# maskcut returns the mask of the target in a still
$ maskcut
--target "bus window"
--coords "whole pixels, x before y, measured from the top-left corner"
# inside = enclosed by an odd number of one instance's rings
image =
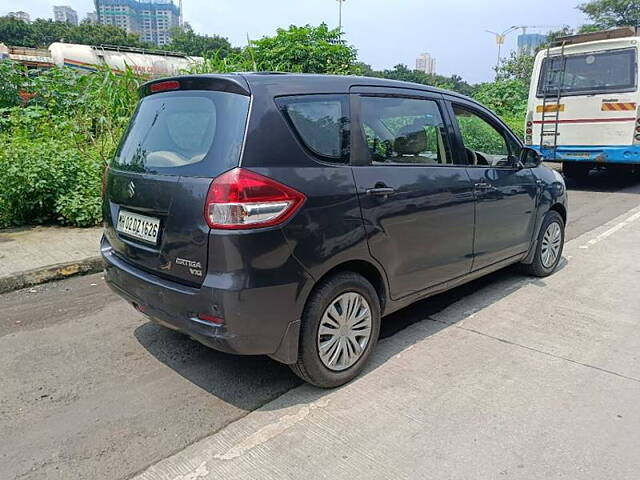
[[[537,94],[539,97],[545,94],[555,95],[560,90],[562,95],[574,95],[632,91],[636,91],[636,49],[613,50],[566,56],[566,67],[562,73],[562,59],[558,56],[552,56],[543,60]]]

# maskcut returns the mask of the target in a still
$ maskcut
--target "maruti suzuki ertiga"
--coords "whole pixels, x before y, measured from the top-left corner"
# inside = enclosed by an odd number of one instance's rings
[[[190,75],[148,82],[141,87],[141,99],[129,127],[105,174],[103,254],[109,286],[155,322],[181,331],[215,349],[238,354],[265,354],[292,367],[295,373],[315,386],[332,387],[348,382],[361,371],[376,344],[381,317],[417,301],[516,262],[531,273],[540,277],[553,273],[561,257],[567,213],[565,186],[560,175],[542,165],[536,152],[522,147],[520,140],[492,113],[467,97],[421,85],[369,78],[278,74]]]

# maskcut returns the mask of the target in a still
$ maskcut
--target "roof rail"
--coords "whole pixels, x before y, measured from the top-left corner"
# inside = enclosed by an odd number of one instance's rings
[[[563,45],[570,45],[594,41],[611,39],[640,36],[640,27],[634,27],[630,26],[628,27],[622,27],[608,30],[604,30],[568,36],[559,37],[553,41],[550,46],[555,47]]]
[[[188,56],[186,54],[178,52],[174,52],[156,49],[149,49],[133,47],[112,45],[104,44],[106,45],[91,46],[92,49],[97,50],[110,51],[130,53],[135,53],[151,55],[158,55],[162,56],[173,57],[185,58]]]

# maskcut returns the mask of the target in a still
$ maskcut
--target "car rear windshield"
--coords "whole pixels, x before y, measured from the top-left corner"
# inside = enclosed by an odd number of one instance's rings
[[[574,95],[634,91],[636,87],[636,50],[633,48],[565,56],[566,65],[563,66],[563,59],[559,56],[548,57],[543,60],[538,88],[538,96],[549,94],[557,94],[559,88],[563,95]]]
[[[111,166],[116,169],[138,172],[188,176],[213,176],[238,164],[241,151],[249,105],[249,97],[232,93],[212,91],[185,91],[150,95],[141,100],[112,162]]]

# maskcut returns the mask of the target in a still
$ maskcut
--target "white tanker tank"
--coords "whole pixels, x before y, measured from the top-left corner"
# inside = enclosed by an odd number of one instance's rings
[[[127,66],[138,74],[154,77],[178,75],[183,71],[203,61],[203,57],[193,57],[181,54],[156,50],[150,50],[126,47],[110,46],[95,46],[61,43],[55,43],[49,45],[49,52],[54,63],[58,66],[65,66],[89,72],[94,72],[101,67],[107,67],[115,71],[125,71]]]

